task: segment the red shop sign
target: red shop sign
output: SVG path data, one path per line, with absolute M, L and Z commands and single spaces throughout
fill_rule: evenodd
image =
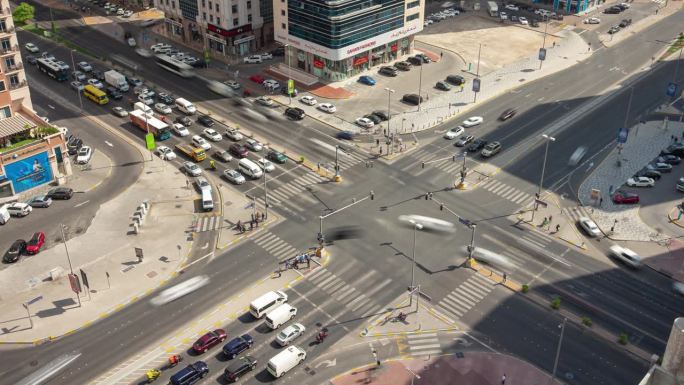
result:
M 353 60 L 353 65 L 356 66 L 361 65 L 368 62 L 368 56 L 364 56 L 362 57 L 358 57 Z
M 225 37 L 230 37 L 235 36 L 242 33 L 249 32 L 252 30 L 251 24 L 248 24 L 228 30 L 226 30 L 212 24 L 207 24 L 207 30 L 212 32 L 217 33 Z
M 398 43 L 393 43 L 395 44 L 391 45 L 391 50 L 392 52 L 396 52 L 398 49 Z
M 315 68 L 323 68 L 324 66 L 324 62 L 318 59 L 314 59 L 313 64 Z

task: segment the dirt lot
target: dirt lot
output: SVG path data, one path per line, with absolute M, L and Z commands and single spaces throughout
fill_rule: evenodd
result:
M 455 52 L 463 58 L 466 63 L 473 63 L 471 72 L 475 72 L 480 44 L 482 44 L 480 63 L 480 76 L 502 67 L 509 63 L 514 62 L 535 52 L 541 47 L 544 33 L 544 23 L 537 28 L 533 28 L 507 22 L 503 24 L 499 22 L 497 18 L 490 17 L 484 12 L 469 12 L 433 24 L 427 27 L 417 36 L 416 40 L 441 48 Z M 558 22 L 550 22 L 547 30 L 546 45 L 550 46 L 559 40 L 552 35 L 562 27 Z

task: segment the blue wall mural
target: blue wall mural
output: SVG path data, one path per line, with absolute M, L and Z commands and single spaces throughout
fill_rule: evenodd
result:
M 43 152 L 32 156 L 4 166 L 5 168 L 5 175 L 12 183 L 15 193 L 19 193 L 43 184 L 51 182 L 53 178 L 47 152 Z

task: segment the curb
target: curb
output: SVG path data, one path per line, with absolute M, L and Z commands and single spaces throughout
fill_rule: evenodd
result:
M 109 169 L 105 177 L 101 180 L 93 185 L 89 188 L 83 191 L 86 193 L 91 191 L 97 188 L 98 187 L 106 180 L 110 177 L 113 171 L 114 166 L 110 158 L 103 153 L 102 154 L 109 162 Z
M 247 239 L 252 237 L 266 230 L 266 226 L 267 227 L 275 222 L 279 222 L 282 218 L 271 214 L 276 217 L 263 223 L 262 224 L 261 230 L 251 232 L 247 234 L 239 236 L 231 241 L 224 245 L 218 245 L 218 239 L 217 237 L 217 242 L 216 249 L 221 250 L 225 249 L 243 240 L 243 239 Z M 219 232 L 219 238 L 220 236 L 220 230 Z
M 679 227 L 684 229 L 684 225 L 680 224 L 676 218 L 675 220 L 673 214 L 671 213 L 675 212 L 679 213 L 679 211 L 676 207 L 672 209 L 671 210 L 668 214 L 668 218 L 670 223 L 674 224 Z

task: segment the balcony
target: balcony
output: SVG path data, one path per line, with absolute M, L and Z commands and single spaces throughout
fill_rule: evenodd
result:
M 5 67 L 5 71 L 3 71 L 7 74 L 19 71 L 23 69 L 24 67 L 22 62 L 20 62 L 13 65 L 6 65 Z
M 0 48 L 0 56 L 6 56 L 4 55 L 14 54 L 19 50 L 18 45 L 14 45 L 8 48 Z
M 15 27 L 9 27 L 11 28 L 0 29 L 0 36 L 4 36 L 6 35 L 15 33 Z
M 4 8 L 0 7 L 0 17 L 10 16 L 12 12 L 11 11 L 10 7 L 6 7 Z
M 10 83 L 9 86 L 10 90 L 16 90 L 28 86 L 28 84 L 26 80 L 23 80 L 18 83 Z

